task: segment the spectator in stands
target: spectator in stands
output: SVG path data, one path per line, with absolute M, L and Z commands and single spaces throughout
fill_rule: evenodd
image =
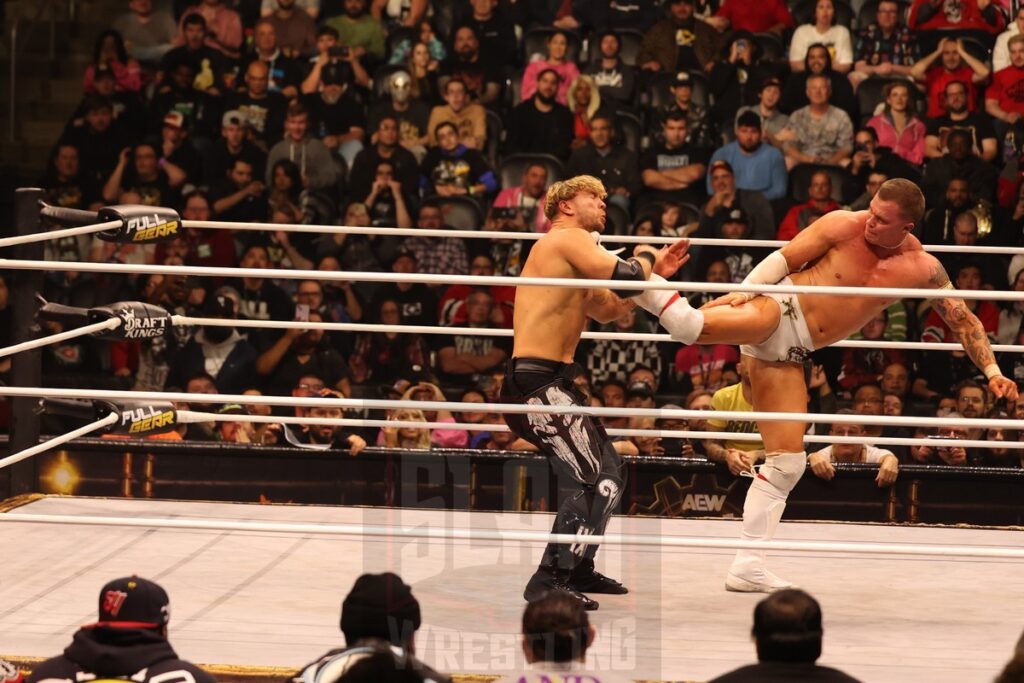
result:
M 321 84 L 321 74 L 323 69 L 329 65 L 347 64 L 352 71 L 354 84 L 362 88 L 368 88 L 372 85 L 370 77 L 358 56 L 359 51 L 339 46 L 338 31 L 330 26 L 320 26 L 317 31 L 316 46 L 318 54 L 309 59 L 312 65 L 301 85 L 301 92 L 305 94 L 319 91 Z
M 920 174 L 917 167 L 912 165 L 892 152 L 890 148 L 879 145 L 877 132 L 874 128 L 866 126 L 857 130 L 854 135 L 854 154 L 849 158 L 848 175 L 842 189 L 843 196 L 858 196 L 864 192 L 871 173 L 882 173 L 888 178 L 906 178 L 920 183 Z M 923 135 L 919 140 L 923 152 Z M 924 133 L 924 127 L 921 123 L 920 133 Z
M 504 337 L 465 335 L 445 335 L 438 338 L 436 345 L 439 370 L 443 373 L 442 379 L 452 383 L 466 386 L 473 381 L 473 376 L 491 371 L 502 365 L 511 353 L 511 339 Z M 466 326 L 472 328 L 496 328 L 491 319 L 494 304 L 492 294 L 485 288 L 479 288 L 467 297 L 467 317 Z
M 176 40 L 178 46 L 165 53 L 160 63 L 156 81 L 162 86 L 164 79 L 181 64 L 186 64 L 190 67 L 193 78 L 190 85 L 197 90 L 217 96 L 224 93 L 224 76 L 226 68 L 226 61 L 223 53 L 207 44 L 208 36 L 207 24 L 201 13 L 193 12 L 182 17 L 180 37 Z
M 170 362 L 170 373 L 167 379 L 168 386 L 185 386 L 189 378 L 205 372 L 213 378 L 217 393 L 236 394 L 251 386 L 254 375 L 257 352 L 245 337 L 233 327 L 219 326 L 205 326 L 196 332 Z M 239 313 L 233 298 L 223 293 L 210 296 L 204 305 L 204 316 L 209 318 L 236 319 Z
M 570 85 L 581 74 L 576 64 L 567 57 L 568 45 L 568 37 L 564 32 L 556 31 L 548 36 L 546 40 L 546 55 L 532 61 L 527 66 L 521 78 L 521 101 L 528 101 L 537 90 L 538 76 L 545 71 L 553 71 L 559 76 L 559 85 L 556 96 L 557 102 L 564 105 L 568 104 L 567 96 Z
M 378 130 L 381 120 L 389 116 L 394 118 L 398 124 L 400 145 L 415 155 L 420 161 L 426 153 L 426 146 L 428 138 L 428 125 L 430 111 L 427 105 L 412 96 L 410 78 L 408 72 L 400 71 L 392 74 L 387 78 L 384 90 L 387 97 L 380 101 L 371 108 L 368 116 L 369 130 Z M 376 144 L 376 132 L 370 142 Z
M 367 11 L 367 0 L 343 0 L 344 14 L 328 18 L 324 23 L 336 29 L 339 35 L 339 40 L 341 44 L 356 52 L 357 57 L 362 57 L 364 52 L 371 62 L 378 62 L 386 58 L 386 33 L 380 20 Z
M 654 201 L 683 201 L 700 205 L 703 194 L 703 180 L 708 156 L 700 149 L 686 142 L 688 131 L 686 116 L 681 112 L 670 112 L 664 120 L 662 127 L 664 142 L 651 146 L 640 158 L 641 178 L 645 189 L 641 201 L 647 203 Z
M 414 197 L 418 191 L 419 177 L 418 164 L 414 155 L 399 144 L 399 127 L 396 118 L 390 115 L 385 115 L 379 119 L 373 138 L 375 142 L 361 151 L 355 158 L 348 176 L 348 185 L 352 196 L 363 197 L 368 195 L 376 181 L 375 174 L 381 162 L 388 162 L 391 166 L 393 179 L 399 181 L 403 193 L 408 197 Z
M 288 101 L 298 96 L 303 80 L 302 65 L 296 60 L 286 56 L 279 46 L 274 24 L 267 20 L 262 20 L 256 26 L 254 32 L 253 51 L 242 60 L 241 69 L 245 71 L 252 62 L 259 61 L 267 65 L 268 71 L 267 90 L 273 93 L 281 93 Z
M 224 177 L 217 181 L 211 194 L 213 212 L 219 220 L 235 222 L 265 222 L 268 217 L 268 207 L 263 184 L 255 175 L 251 162 L 242 158 L 236 158 Z
M 1008 467 L 1017 469 L 1021 467 L 1020 455 L 1018 450 L 1005 447 L 995 447 L 991 448 L 980 449 L 980 465 L 994 467 Z M 1005 443 L 1018 441 L 1019 435 L 1019 430 L 992 427 L 984 430 L 984 440 L 991 442 Z M 1006 420 L 1011 418 L 1007 413 L 997 410 L 992 410 L 985 416 L 989 419 L 995 419 Z
M 816 0 L 813 23 L 805 24 L 797 27 L 790 41 L 789 52 L 789 60 L 792 71 L 799 72 L 806 68 L 806 57 L 808 48 L 813 44 L 820 44 L 828 48 L 833 58 L 833 68 L 840 73 L 850 72 L 854 62 L 853 48 L 849 29 L 845 26 L 835 24 L 835 6 L 833 0 Z
M 645 71 L 668 73 L 692 70 L 709 70 L 717 52 L 720 38 L 708 24 L 694 17 L 694 0 L 672 0 L 667 6 L 667 16 L 660 20 L 646 32 L 635 62 Z
M 972 203 L 968 182 L 966 178 L 954 176 L 947 181 L 942 200 L 929 210 L 922 225 L 915 233 L 924 244 L 952 244 L 954 240 L 954 223 L 956 218 L 971 207 Z
M 444 97 L 446 104 L 433 107 L 431 111 L 427 129 L 431 133 L 429 139 L 430 146 L 439 144 L 432 132 L 441 122 L 449 122 L 455 125 L 460 143 L 471 149 L 481 150 L 485 148 L 487 135 L 485 111 L 482 105 L 469 101 L 470 94 L 465 83 L 460 78 L 454 77 L 447 81 L 444 88 Z
M 993 37 L 1003 30 L 1005 23 L 1005 17 L 999 6 L 985 0 L 964 0 L 955 6 L 951 5 L 947 6 L 933 0 L 914 0 L 909 14 L 908 23 L 911 29 L 919 33 L 922 39 L 931 42 L 935 40 L 935 34 L 940 36 L 949 31 L 962 32 L 976 37 L 990 45 Z
M 321 76 L 322 86 L 319 93 L 306 95 L 301 99 L 309 113 L 309 127 L 313 134 L 334 154 L 341 157 L 350 168 L 356 156 L 363 147 L 362 141 L 367 125 L 364 107 L 352 92 L 353 87 L 351 69 L 344 63 L 328 65 L 322 69 Z
M 548 181 L 547 167 L 541 163 L 535 163 L 527 166 L 523 174 L 521 185 L 503 189 L 497 196 L 493 204 L 493 209 L 500 210 L 491 213 L 507 224 L 502 229 L 519 231 L 530 230 L 543 234 L 550 230 L 550 221 L 544 213 L 544 202 Z
M 708 173 L 708 191 L 711 195 L 701 212 L 699 232 L 704 236 L 719 236 L 725 219 L 733 209 L 741 209 L 750 221 L 747 237 L 754 239 L 773 239 L 775 231 L 775 224 L 771 205 L 761 191 L 739 188 L 731 163 L 722 158 L 710 162 Z M 759 129 L 756 125 L 741 131 L 737 130 L 737 148 L 742 150 L 745 141 L 748 145 L 751 138 Z
M 99 183 L 82 172 L 78 148 L 66 142 L 58 142 L 51 155 L 51 159 L 41 185 L 46 191 L 45 200 L 49 205 L 66 208 L 87 209 L 94 204 L 100 204 L 101 194 Z M 48 241 L 45 245 L 50 246 L 54 241 Z M 81 260 L 76 257 L 69 260 Z
M 108 204 L 123 203 L 120 198 L 126 193 L 138 194 L 138 203 L 156 207 L 176 207 L 179 196 L 177 190 L 185 180 L 185 171 L 161 157 L 155 144 L 143 142 L 131 147 L 127 147 L 122 150 L 118 163 L 110 175 L 102 190 L 103 199 Z
M 821 74 L 807 78 L 807 94 L 810 104 L 792 113 L 787 128 L 793 132 L 794 138 L 785 144 L 786 164 L 789 169 L 801 163 L 840 165 L 852 154 L 853 130 L 851 121 L 847 113 L 830 103 L 831 89 L 830 80 Z
M 269 66 L 261 60 L 253 60 L 244 70 L 245 90 L 228 96 L 227 103 L 230 110 L 239 112 L 248 124 L 248 134 L 250 139 L 265 152 L 282 139 L 288 102 L 280 92 L 269 90 Z
M 590 121 L 589 142 L 573 151 L 566 170 L 568 177 L 585 174 L 600 178 L 608 194 L 607 201 L 615 204 L 628 213 L 630 212 L 630 199 L 640 191 L 641 185 L 637 154 L 622 144 L 615 144 L 614 122 L 609 113 L 598 111 Z M 539 216 L 543 216 L 543 211 L 538 211 Z
M 739 476 L 741 472 L 751 472 L 755 463 L 764 457 L 764 444 L 760 441 L 718 440 L 707 439 L 704 443 L 704 450 L 709 460 L 725 464 L 733 475 Z M 718 411 L 737 412 L 752 411 L 750 382 L 741 362 L 735 365 L 741 379 L 738 383 L 723 387 L 712 395 L 711 408 Z M 712 418 L 707 421 L 707 430 L 734 433 L 756 433 L 758 429 L 754 421 L 726 420 L 719 418 Z
M 246 318 L 254 320 L 292 320 L 294 316 L 294 304 L 288 295 L 270 279 L 261 278 L 244 277 L 240 279 L 238 290 L 240 297 L 239 313 Z M 254 244 L 244 251 L 239 264 L 241 268 L 251 268 L 264 269 L 269 267 L 270 261 L 266 247 L 261 244 Z
M 956 466 L 961 467 L 975 464 L 977 460 L 977 455 L 973 450 L 951 444 L 945 447 L 940 444 L 944 443 L 940 440 L 934 450 L 937 461 L 931 464 Z M 939 426 L 935 438 L 946 440 L 965 440 L 969 438 L 968 428 L 957 425 Z M 961 414 L 954 411 L 946 411 L 940 416 L 948 420 L 964 419 Z
M 842 351 L 842 364 L 838 380 L 839 387 L 844 391 L 849 392 L 866 383 L 879 381 L 885 369 L 894 363 L 905 369 L 907 361 L 906 355 L 898 349 L 877 349 L 849 348 Z M 867 322 L 860 330 L 858 338 L 870 341 L 883 341 L 887 323 L 887 315 L 884 309 Z
M 734 126 L 740 108 L 758 110 L 760 93 L 770 79 L 775 81 L 774 99 L 764 114 L 769 117 L 778 113 L 770 110 L 777 105 L 780 94 L 774 65 L 764 60 L 761 49 L 751 33 L 733 33 L 720 51 L 708 77 L 710 94 L 714 102 L 712 113 L 717 128 L 729 128 Z
M 444 197 L 459 196 L 474 198 L 493 194 L 497 190 L 498 181 L 486 160 L 478 150 L 468 148 L 459 141 L 458 130 L 453 123 L 446 121 L 439 124 L 433 132 L 439 144 L 429 149 L 421 165 L 420 185 L 426 192 Z
M 500 683 L 522 680 L 553 680 L 557 679 L 586 680 L 598 680 L 597 676 L 585 674 L 586 651 L 592 646 L 596 633 L 581 602 L 561 591 L 553 591 L 545 596 L 528 604 L 524 611 L 522 619 L 522 649 L 528 664 L 528 673 L 500 679 Z M 601 680 L 608 677 L 600 674 Z
M 432 289 L 423 284 L 404 282 L 383 284 L 375 290 L 370 306 L 370 311 L 381 311 L 383 302 L 392 300 L 399 304 L 402 323 L 413 325 L 437 325 L 438 299 Z M 403 245 L 395 254 L 391 263 L 391 271 L 397 273 L 414 273 L 419 271 L 415 252 Z
M 90 182 L 105 183 L 119 162 L 119 155 L 125 143 L 119 130 L 113 127 L 113 108 L 110 100 L 101 96 L 91 96 L 85 98 L 80 108 L 83 113 L 83 125 L 76 127 L 69 127 L 62 136 L 60 143 L 74 146 L 79 151 L 79 165 Z
M 92 94 L 108 98 L 111 103 L 114 119 L 113 126 L 131 140 L 146 133 L 147 122 L 147 109 L 138 92 L 122 91 L 118 89 L 114 72 L 109 65 L 103 64 L 96 67 L 93 71 L 91 90 Z M 82 103 L 76 109 L 65 130 L 84 125 Z M 82 102 L 89 96 L 85 95 Z
M 1005 128 L 1015 125 L 1024 113 L 1024 89 L 1021 84 L 1024 79 L 1024 35 L 1011 37 L 1007 42 L 1010 55 L 1010 65 L 994 73 L 991 85 L 987 88 L 985 96 L 985 109 L 988 114 L 1004 124 L 1000 127 Z
M 333 679 L 372 653 L 400 656 L 402 663 L 402 675 L 414 674 L 439 683 L 450 683 L 450 678 L 431 669 L 415 657 L 415 633 L 421 626 L 420 606 L 409 586 L 398 576 L 389 572 L 380 574 L 364 574 L 357 578 L 351 590 L 342 603 L 340 626 L 346 642 L 346 647 L 331 650 L 310 664 L 303 667 L 300 674 L 290 681 L 297 683 L 304 680 L 315 680 L 329 676 Z M 409 418 L 403 412 L 419 413 L 421 411 L 400 411 L 401 419 Z M 399 678 L 393 666 L 390 681 Z
M 713 262 L 724 262 L 730 277 L 727 281 L 738 283 L 742 282 L 750 272 L 764 257 L 765 251 L 759 248 L 748 247 L 744 245 L 736 246 L 714 245 L 701 248 L 696 267 L 697 273 L 706 273 Z M 751 218 L 743 209 L 738 207 L 727 210 L 719 211 L 715 219 L 713 236 L 731 240 L 742 240 L 749 239 Z
M 1024 299 L 1013 301 L 1005 301 L 1000 303 L 1000 314 L 996 337 L 996 342 L 1002 344 L 1012 344 L 1016 343 L 1021 324 L 1024 319 Z M 1017 270 L 1013 273 L 1011 265 L 1011 290 L 1024 293 L 1024 269 L 1017 266 Z
M 830 87 L 830 104 L 846 112 L 851 121 L 859 120 L 858 103 L 847 75 L 838 72 L 833 68 L 831 53 L 824 45 L 815 44 L 808 47 L 805 69 L 791 74 L 786 80 L 780 105 L 780 109 L 791 116 L 796 111 L 810 103 L 807 90 L 809 79 L 822 75 L 828 79 Z
M 878 145 L 889 149 L 905 161 L 918 166 L 923 165 L 925 154 L 926 126 L 915 114 L 910 105 L 910 84 L 903 82 L 890 82 L 884 87 L 885 105 L 883 111 L 870 119 L 866 125 L 875 131 Z M 856 153 L 853 161 L 857 161 Z
M 760 2 L 756 0 L 724 0 L 714 16 L 707 18 L 707 22 L 721 32 L 728 30 L 737 31 L 748 31 L 752 33 L 773 33 L 781 36 L 785 30 L 793 28 L 795 23 L 785 3 L 780 0 L 771 0 L 767 2 Z
M 420 41 L 412 45 L 409 55 L 405 61 L 405 67 L 410 75 L 412 96 L 428 105 L 438 105 L 442 100 L 442 90 L 439 84 L 440 78 L 440 63 L 431 53 L 430 44 Z
M 441 86 L 450 78 L 459 78 L 465 83 L 477 102 L 485 106 L 494 104 L 501 95 L 503 78 L 499 69 L 500 64 L 494 63 L 484 58 L 477 32 L 472 26 L 464 25 L 456 29 L 453 39 L 453 47 L 452 52 L 441 66 Z
M 443 326 L 464 326 L 467 316 L 467 299 L 476 287 L 458 284 L 448 286 L 441 298 L 439 306 L 439 324 Z M 508 328 L 512 327 L 515 287 L 491 286 L 487 288 L 493 298 L 492 321 L 497 326 Z M 478 276 L 494 276 L 494 260 L 487 254 L 475 254 L 470 262 L 469 275 Z
M 989 162 L 994 161 L 998 153 L 998 143 L 991 119 L 984 112 L 976 112 L 968 108 L 969 91 L 964 81 L 950 81 L 944 87 L 944 111 L 939 117 L 931 119 L 927 122 L 926 157 L 930 159 L 939 158 L 949 151 L 949 133 L 955 129 L 966 130 L 970 135 L 970 142 L 975 154 Z
M 430 350 L 420 334 L 401 334 L 393 332 L 360 333 L 355 339 L 353 352 L 348 361 L 353 383 L 360 384 L 371 381 L 382 383 L 392 383 L 401 377 L 406 368 L 414 366 L 424 366 L 429 362 Z M 376 308 L 372 308 L 371 322 L 386 325 L 400 325 L 404 323 L 399 303 L 392 299 L 382 299 Z
M 227 6 L 220 0 L 200 0 L 200 3 L 187 8 L 182 15 L 180 24 L 181 30 L 176 42 L 180 46 L 187 41 L 186 30 L 186 18 L 194 14 L 201 16 L 205 20 L 206 32 L 203 40 L 207 46 L 220 52 L 228 59 L 237 59 L 240 55 L 240 51 L 243 41 L 243 29 L 240 15 L 233 9 Z
M 394 176 L 395 170 L 393 164 L 386 160 L 378 163 L 375 175 L 375 179 L 368 194 L 363 202 L 370 212 L 371 224 L 377 226 L 387 226 L 405 229 L 412 227 L 412 221 L 409 209 L 410 200 L 406 197 L 401 184 Z
M 651 363 L 656 376 L 661 375 L 661 358 L 656 342 L 601 339 L 593 342 L 593 349 L 587 353 L 585 366 L 595 381 L 602 384 L 610 380 L 623 377 L 627 371 L 640 365 Z M 614 321 L 600 325 L 599 330 L 603 332 L 615 332 L 621 334 L 650 333 L 655 331 L 655 327 L 645 314 L 632 310 Z M 653 395 L 654 385 L 651 385 L 651 398 Z
M 896 480 L 899 470 L 899 462 L 897 457 L 892 451 L 869 444 L 860 443 L 854 444 L 843 443 L 830 445 L 808 455 L 808 466 L 815 476 L 827 481 L 834 479 L 836 474 L 834 463 L 862 463 L 879 464 L 879 469 L 875 481 L 879 487 L 891 486 Z M 845 423 L 833 423 L 828 434 L 833 436 L 854 437 L 867 436 L 860 425 Z M 854 415 L 853 410 L 843 409 L 836 414 Z
M 605 30 L 598 38 L 599 57 L 584 67 L 583 73 L 592 76 L 598 88 L 602 101 L 608 103 L 633 108 L 638 87 L 638 75 L 636 67 L 625 63 L 620 57 L 621 39 L 613 30 Z M 481 3 L 489 0 L 476 0 Z
M 738 117 L 736 124 L 736 140 L 715 151 L 711 158 L 711 165 L 720 160 L 727 162 L 735 175 L 735 186 L 741 190 L 761 192 L 770 202 L 786 195 L 787 176 L 786 163 L 781 152 L 773 146 L 762 144 L 762 124 L 760 118 L 756 113 L 748 111 Z M 709 182 L 709 190 L 713 190 Z
M 537 87 L 533 97 L 516 105 L 506 117 L 506 153 L 539 153 L 552 154 L 565 162 L 569 156 L 574 124 L 573 115 L 567 107 L 556 101 L 556 95 L 559 85 L 559 75 L 554 70 L 544 70 L 537 75 Z
M 94 46 L 92 63 L 86 67 L 84 76 L 83 91 L 87 94 L 94 92 L 94 80 L 98 69 L 102 68 L 109 69 L 114 77 L 116 91 L 121 92 L 138 93 L 142 87 L 142 74 L 139 62 L 134 58 L 128 56 L 122 36 L 116 31 L 108 29 L 100 34 L 96 39 Z
M 140 683 L 148 683 L 174 677 L 189 678 L 198 683 L 215 683 L 214 677 L 196 665 L 179 658 L 168 640 L 168 623 L 170 619 L 170 607 L 168 595 L 162 587 L 151 581 L 135 575 L 113 580 L 104 585 L 99 594 L 98 621 L 82 627 L 74 635 L 72 642 L 62 654 L 36 664 L 25 682 L 37 683 L 46 680 L 73 680 L 104 677 L 133 678 Z
M 516 65 L 519 61 L 519 45 L 512 19 L 509 15 L 509 8 L 492 0 L 470 0 L 464 14 L 458 21 L 457 26 L 466 25 L 473 29 L 475 35 L 479 37 L 481 54 L 485 62 L 497 65 Z
M 821 607 L 813 597 L 799 589 L 784 589 L 774 593 L 759 602 L 755 608 L 752 633 L 758 656 L 758 663 L 740 668 L 712 679 L 709 683 L 745 683 L 749 681 L 792 680 L 815 681 L 834 683 L 857 683 L 857 680 L 837 670 L 815 664 L 822 651 L 823 628 Z
M 955 81 L 964 84 L 967 88 L 965 105 L 968 111 L 975 112 L 978 95 L 976 86 L 988 78 L 990 70 L 983 62 L 970 55 L 960 39 L 944 38 L 933 52 L 916 62 L 911 71 L 911 76 L 917 81 L 924 84 L 928 95 L 927 117 L 937 118 L 946 113 L 945 98 L 947 85 Z
M 808 201 L 791 208 L 781 222 L 775 239 L 788 240 L 792 239 L 800 232 L 822 215 L 841 208 L 832 197 L 832 184 L 831 177 L 827 171 L 821 170 L 812 173 L 808 189 Z
M 271 149 L 267 159 L 268 168 L 266 181 L 269 185 L 273 180 L 269 173 L 279 159 L 289 159 L 299 166 L 305 186 L 311 190 L 325 189 L 336 184 L 336 173 L 334 161 L 330 151 L 323 142 L 309 135 L 309 119 L 308 110 L 301 102 L 293 101 L 288 107 L 285 122 L 285 138 Z
M 204 173 L 202 156 L 193 144 L 185 127 L 185 117 L 181 112 L 172 111 L 165 115 L 161 132 L 161 159 L 171 163 L 181 169 L 185 174 L 185 182 L 195 186 L 204 184 Z
M 430 450 L 432 446 L 430 430 L 426 428 L 406 427 L 383 427 L 380 433 L 381 445 L 391 448 Z M 387 418 L 392 421 L 427 422 L 426 418 L 421 410 L 415 409 L 398 409 Z
M 323 329 L 288 329 L 255 360 L 255 371 L 263 380 L 269 393 L 275 395 L 288 395 L 302 375 L 313 374 L 323 379 L 325 386 L 347 396 L 351 394 L 351 373 L 341 354 L 330 345 Z M 320 313 L 306 310 L 307 321 L 317 323 L 324 321 Z
M 758 89 L 758 104 L 740 107 L 736 112 L 734 125 L 738 128 L 740 118 L 749 111 L 756 114 L 761 122 L 762 138 L 771 145 L 781 150 L 783 141 L 777 138 L 785 129 L 788 123 L 789 117 L 778 109 L 781 97 L 781 84 L 778 78 L 773 75 L 762 80 Z
M 511 431 L 496 431 L 480 433 L 481 439 L 472 447 L 484 450 L 515 451 L 538 451 L 537 447 L 523 439 L 515 436 Z M 502 413 L 489 417 L 490 422 L 501 425 L 505 425 L 505 417 Z
M 888 411 L 888 397 L 893 396 L 899 399 L 901 403 L 901 411 L 897 414 L 902 414 L 902 402 L 907 400 L 910 387 L 908 366 L 903 363 L 895 362 L 886 366 L 883 370 L 880 381 L 880 386 L 883 392 L 883 411 Z
M 247 117 L 238 110 L 229 110 L 222 116 L 221 129 L 221 136 L 204 156 L 206 160 L 204 176 L 209 183 L 224 177 L 233 166 L 236 159 L 246 160 L 252 166 L 254 178 L 264 178 L 266 153 L 255 145 L 248 137 L 249 126 Z
M 714 148 L 716 143 L 713 122 L 707 110 L 692 100 L 693 90 L 693 80 L 688 72 L 678 72 L 671 83 L 672 100 L 661 107 L 656 120 L 659 128 L 663 127 L 666 120 L 672 115 L 682 114 L 686 119 L 688 133 L 686 141 L 691 145 L 701 148 Z
M 123 13 L 115 19 L 112 28 L 123 37 L 127 53 L 144 64 L 155 64 L 171 49 L 177 30 L 177 25 L 169 12 L 162 10 L 153 11 L 153 0 L 130 0 L 129 5 L 130 12 Z
M 705 345 L 701 343 L 687 346 L 681 346 L 674 357 L 674 370 L 678 381 L 684 378 L 688 379 L 692 390 L 706 390 L 710 392 L 715 392 L 723 387 L 722 377 L 724 368 L 728 364 L 735 364 L 739 362 L 740 356 L 737 347 L 723 344 Z
M 432 377 L 432 381 L 420 381 L 407 387 L 400 398 L 402 401 L 423 402 L 429 401 L 443 403 L 448 401 L 443 392 Z M 469 434 L 466 430 L 438 429 L 429 430 L 430 446 L 444 448 L 465 448 L 469 441 Z M 454 423 L 455 419 L 450 410 L 424 410 L 423 415 L 426 422 Z
M 468 273 L 468 259 L 464 240 L 457 237 L 444 238 L 428 237 L 411 237 L 405 239 L 403 247 L 414 253 L 418 266 L 417 272 L 423 273 L 464 275 Z M 439 230 L 444 228 L 444 216 L 441 208 L 437 203 L 425 202 L 418 210 L 416 227 L 423 230 Z
M 922 189 L 930 204 L 934 202 L 944 188 L 948 188 L 950 182 L 955 176 L 967 179 L 970 196 L 977 199 L 992 197 L 996 183 L 996 172 L 994 167 L 973 153 L 971 145 L 971 132 L 963 129 L 954 129 L 949 132 L 947 138 L 948 152 L 941 157 L 930 159 L 926 165 L 922 180 Z
M 1024 26 L 1024 10 L 1018 8 L 1013 21 L 1008 24 L 1006 30 L 999 35 L 996 40 L 992 52 L 992 69 L 995 73 L 1009 66 L 1010 65 L 1009 38 L 1019 34 Z
M 314 20 L 307 12 L 297 7 L 297 0 L 276 0 L 276 8 L 264 19 L 273 25 L 278 39 L 279 45 L 286 56 L 293 58 L 312 56 L 316 48 L 317 30 Z
M 597 114 L 601 105 L 601 98 L 596 85 L 591 77 L 584 75 L 579 75 L 570 86 L 568 94 L 568 107 L 574 116 L 574 136 L 570 147 L 575 150 L 585 145 L 589 138 L 590 127 L 592 118 Z
M 911 30 L 900 21 L 904 6 L 894 0 L 883 0 L 877 4 L 875 22 L 859 29 L 856 44 L 856 54 L 857 60 L 849 77 L 855 87 L 867 78 L 874 76 L 886 78 L 895 77 L 906 77 L 910 75 L 912 67 L 919 57 L 920 49 Z
M 188 245 L 188 255 L 184 261 L 189 265 L 195 265 L 221 267 L 234 267 L 237 262 L 235 243 L 230 231 L 213 229 L 191 229 L 186 231 L 185 238 Z M 206 221 L 212 220 L 212 208 L 207 194 L 197 189 L 184 195 L 181 216 L 184 220 Z

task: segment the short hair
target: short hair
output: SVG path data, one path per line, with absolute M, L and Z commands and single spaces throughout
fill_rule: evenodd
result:
M 771 594 L 755 606 L 752 633 L 755 640 L 759 660 L 764 661 L 813 663 L 820 657 L 822 645 L 822 615 L 819 603 L 807 593 L 798 589 L 784 589 Z
M 469 87 L 463 78 L 457 77 L 451 77 L 445 84 L 444 89 L 444 93 L 447 94 L 449 87 L 453 84 L 462 84 L 464 91 L 469 92 Z
M 876 143 L 878 142 L 878 136 L 877 132 L 873 127 L 869 126 L 862 126 L 861 128 L 857 129 L 855 135 L 857 134 L 864 133 L 870 135 L 873 141 Z
M 317 38 L 327 35 L 334 37 L 335 39 L 339 39 L 340 37 L 338 30 L 331 26 L 325 24 L 318 29 L 316 34 Z
M 1011 47 L 1016 44 L 1024 43 L 1024 35 L 1016 34 L 1009 38 L 1007 43 L 1007 47 Z
M 582 192 L 590 192 L 603 199 L 608 195 L 603 184 L 597 177 L 587 175 L 580 175 L 566 180 L 553 183 L 546 193 L 544 214 L 550 220 L 554 220 L 558 215 L 559 210 L 558 206 L 561 201 L 570 201 Z
M 958 401 L 961 393 L 964 389 L 976 389 L 981 391 L 984 397 L 986 392 L 984 387 L 977 382 L 971 379 L 966 379 L 957 384 L 954 388 L 954 395 Z
M 882 201 L 892 201 L 899 205 L 902 215 L 916 224 L 924 215 L 925 207 L 925 198 L 919 187 L 914 183 L 908 180 L 900 178 L 894 178 L 886 181 L 880 186 L 877 195 Z
M 550 68 L 546 68 L 541 71 L 537 74 L 537 82 L 539 82 L 544 75 L 549 73 L 554 75 L 557 83 L 561 83 L 562 79 L 561 75 L 555 70 Z
M 682 121 L 683 123 L 688 125 L 687 115 L 682 110 L 674 108 L 667 113 L 662 123 L 664 125 L 671 121 Z
M 821 74 L 812 74 L 808 76 L 805 83 L 805 87 L 810 85 L 812 80 L 823 80 L 830 91 L 832 90 L 832 86 L 830 77 L 823 73 Z
M 522 632 L 528 648 L 536 661 L 547 662 L 567 662 L 582 658 L 586 651 L 590 623 L 585 609 L 580 601 L 566 593 L 552 591 L 539 599 L 529 603 L 524 611 L 522 619 Z
M 737 128 L 744 127 L 755 128 L 760 131 L 762 127 L 762 120 L 760 115 L 756 112 L 752 110 L 747 110 L 738 116 L 735 124 Z
M 293 117 L 308 115 L 308 111 L 305 105 L 300 100 L 296 99 L 289 104 L 285 115 L 290 118 Z
M 86 114 L 105 109 L 113 111 L 113 102 L 106 96 L 94 94 L 92 95 L 87 95 L 83 101 L 82 110 Z
M 604 382 L 600 385 L 599 392 L 604 390 L 604 388 L 609 387 L 617 387 L 621 389 L 625 393 L 626 389 L 626 385 L 621 381 L 614 378 L 610 378 Z
M 185 16 L 182 23 L 183 28 L 192 25 L 199 25 L 206 31 L 207 25 L 203 16 L 196 11 Z
M 943 90 L 944 94 L 948 93 L 949 88 L 954 85 L 958 85 L 962 87 L 966 94 L 969 90 L 967 85 L 964 81 L 956 79 L 957 80 L 952 80 L 946 83 Z
M 435 126 L 434 131 L 433 130 L 435 139 L 437 138 L 441 129 L 447 127 L 451 127 L 455 133 L 458 138 L 458 129 L 454 123 L 450 121 L 442 121 Z

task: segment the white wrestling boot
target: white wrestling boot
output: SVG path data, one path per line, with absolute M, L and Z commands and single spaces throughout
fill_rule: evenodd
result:
M 767 541 L 773 538 L 784 511 L 788 494 L 803 473 L 806 457 L 804 453 L 786 453 L 773 456 L 761 468 L 761 474 L 755 477 L 745 499 L 741 539 L 745 541 Z M 725 580 L 726 590 L 740 592 L 769 592 L 796 587 L 793 583 L 779 577 L 765 567 L 765 552 L 754 550 L 739 550 L 736 555 Z

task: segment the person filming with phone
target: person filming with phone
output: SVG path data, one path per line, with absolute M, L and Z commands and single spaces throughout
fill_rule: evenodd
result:
M 325 333 L 322 329 L 311 329 L 293 328 L 287 330 L 256 359 L 256 372 L 263 381 L 268 393 L 274 395 L 289 395 L 301 376 L 311 374 L 323 378 L 326 387 L 337 391 L 346 396 L 351 395 L 350 372 L 348 366 L 341 354 L 326 342 Z M 296 304 L 295 320 L 302 322 L 324 322 L 321 313 L 312 311 L 307 304 Z

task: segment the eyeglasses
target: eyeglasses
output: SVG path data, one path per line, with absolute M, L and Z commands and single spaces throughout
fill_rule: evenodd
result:
M 320 391 L 325 388 L 325 384 L 318 384 L 303 383 L 298 385 L 298 388 L 307 390 L 316 391 Z
M 984 402 L 982 398 L 978 397 L 972 397 L 964 396 L 959 399 L 961 402 L 975 404 L 980 404 Z

